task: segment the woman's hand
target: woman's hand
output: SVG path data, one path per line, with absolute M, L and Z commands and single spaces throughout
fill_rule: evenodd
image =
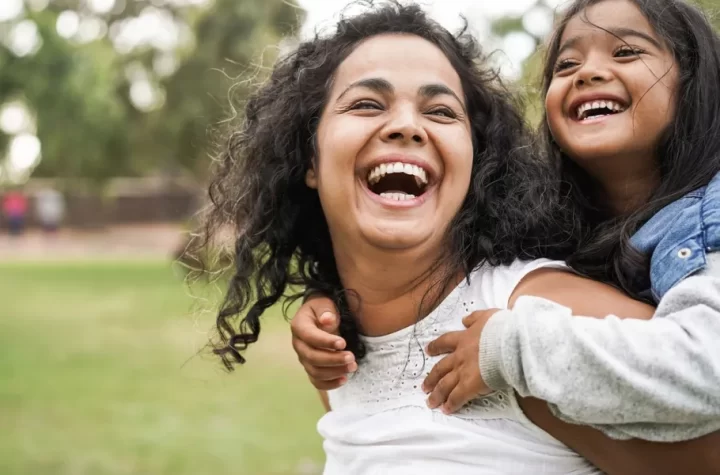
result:
M 346 343 L 338 334 L 339 320 L 335 306 L 331 300 L 323 296 L 312 296 L 302 306 L 291 321 L 292 341 L 293 347 L 312 384 L 319 390 L 330 390 L 338 388 L 347 381 L 346 374 L 358 370 L 353 353 L 344 350 Z
M 485 383 L 480 372 L 479 363 L 479 345 L 483 328 L 492 315 L 500 309 L 490 309 L 475 312 L 463 319 L 466 330 L 446 333 L 429 344 L 427 349 L 428 355 L 433 356 L 450 353 L 435 365 L 423 383 L 423 388 L 425 392 L 430 394 L 428 400 L 428 406 L 433 409 L 442 406 L 442 411 L 447 414 L 455 412 L 471 400 L 493 392 Z

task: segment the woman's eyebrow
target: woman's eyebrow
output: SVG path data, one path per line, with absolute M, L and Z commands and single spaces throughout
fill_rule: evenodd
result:
M 439 95 L 448 95 L 456 99 L 463 109 L 465 110 L 464 102 L 460 98 L 454 91 L 447 86 L 443 84 L 439 83 L 434 83 L 430 84 L 427 84 L 420 87 L 419 94 L 422 97 L 428 99 L 435 97 Z
M 385 79 L 381 78 L 365 78 L 352 83 L 338 96 L 337 101 L 341 100 L 347 93 L 353 89 L 360 88 L 365 88 L 381 94 L 393 93 L 394 89 L 393 85 Z

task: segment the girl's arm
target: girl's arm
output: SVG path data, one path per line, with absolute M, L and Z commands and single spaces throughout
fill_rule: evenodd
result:
M 328 396 L 327 391 L 321 390 L 318 391 L 322 404 L 327 413 L 331 411 L 331 407 L 330 405 Z
M 603 318 L 573 317 L 573 314 L 602 316 L 609 314 L 632 316 L 631 307 L 609 310 L 623 299 L 610 298 L 600 289 L 606 286 L 572 275 L 549 270 L 533 273 L 515 290 L 513 311 L 500 311 L 489 320 L 482 334 L 480 348 L 480 368 L 484 381 L 493 389 L 513 388 L 522 396 L 546 400 L 553 414 L 565 422 L 589 425 L 616 439 L 636 438 L 664 442 L 688 440 L 720 430 L 720 286 L 720 269 L 711 267 L 705 274 L 688 278 L 666 293 L 653 320 L 623 319 L 613 316 Z

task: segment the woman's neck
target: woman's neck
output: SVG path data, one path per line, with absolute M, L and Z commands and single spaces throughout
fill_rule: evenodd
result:
M 441 259 L 410 252 L 381 252 L 371 258 L 364 254 L 362 259 L 357 258 L 361 253 L 336 253 L 336 262 L 339 274 L 344 287 L 352 292 L 348 296 L 351 309 L 358 320 L 362 335 L 379 336 L 389 334 L 412 325 L 432 311 L 435 306 L 452 290 L 462 277 L 459 272 L 452 272 L 445 266 L 437 264 Z

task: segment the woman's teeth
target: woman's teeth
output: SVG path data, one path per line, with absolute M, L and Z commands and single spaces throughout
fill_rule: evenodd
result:
M 415 195 L 403 193 L 391 192 L 385 192 L 380 194 L 381 197 L 392 200 L 399 201 L 411 200 L 415 198 Z
M 422 186 L 427 185 L 428 181 L 427 176 L 427 172 L 423 169 L 415 165 L 399 162 L 394 163 L 384 163 L 372 169 L 368 176 L 368 184 L 373 185 L 380 181 L 381 178 L 389 174 L 398 173 L 402 173 L 413 176 L 418 186 Z
M 616 113 L 623 112 L 627 109 L 622 105 L 614 101 L 603 100 L 601 101 L 594 101 L 585 103 L 580 105 L 577 110 L 577 116 L 579 120 L 584 120 L 590 117 L 601 115 L 606 115 L 601 113 L 593 114 L 589 114 L 594 111 L 600 112 L 607 111 L 611 111 L 611 113 Z

